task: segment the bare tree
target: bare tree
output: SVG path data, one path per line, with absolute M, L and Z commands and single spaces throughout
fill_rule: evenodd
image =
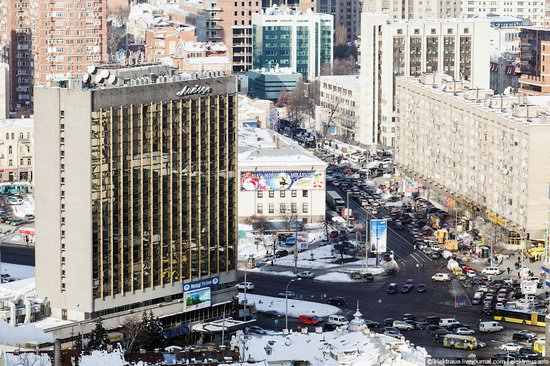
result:
M 357 75 L 359 70 L 356 58 L 352 55 L 345 58 L 334 58 L 332 66 L 328 64 L 323 65 L 321 69 L 321 75 Z
M 299 126 L 303 126 L 306 118 L 314 117 L 315 107 L 315 94 L 314 87 L 311 82 L 310 84 L 299 80 L 292 91 L 282 91 L 278 99 L 277 104 L 280 107 L 286 107 L 287 113 L 289 120 Z
M 129 15 L 129 11 L 130 11 L 128 7 L 118 7 L 108 11 L 107 18 L 108 18 L 107 33 L 107 39 L 108 53 L 111 57 L 117 52 L 120 47 L 127 47 L 123 42 L 126 38 L 127 32 L 126 25 Z
M 145 325 L 143 321 L 138 316 L 134 316 L 128 318 L 123 322 L 121 330 L 123 334 L 126 341 L 126 352 L 129 353 L 133 351 L 134 346 L 136 346 L 136 343 L 139 343 L 139 339 L 143 336 L 145 329 Z

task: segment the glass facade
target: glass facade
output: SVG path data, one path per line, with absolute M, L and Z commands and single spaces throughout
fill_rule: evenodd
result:
M 438 63 L 439 59 L 438 58 L 439 54 L 438 50 L 439 40 L 437 37 L 426 37 L 426 73 L 434 73 L 438 72 Z
M 302 74 L 303 76 L 307 78 L 309 65 L 309 30 L 307 26 L 298 26 L 296 35 L 297 55 L 296 59 L 297 67 L 296 65 L 297 72 Z
M 443 73 L 453 76 L 455 75 L 455 37 L 451 36 L 444 36 L 443 53 Z
M 460 77 L 464 80 L 471 80 L 471 49 L 472 45 L 470 36 L 460 36 L 460 53 L 459 57 L 460 63 Z
M 410 76 L 418 76 L 421 74 L 422 62 L 422 39 L 419 37 L 410 37 L 410 59 L 409 63 L 410 71 Z
M 332 23 L 327 21 L 323 20 L 321 24 L 321 66 L 328 64 L 331 64 L 332 60 L 332 44 L 333 40 L 332 29 Z
M 268 26 L 262 27 L 255 24 L 253 32 L 254 41 L 253 62 L 253 68 L 275 68 L 277 64 L 280 67 L 291 67 L 291 27 L 287 26 Z
M 234 95 L 212 95 L 193 98 L 161 101 L 144 105 L 127 105 L 117 108 L 103 109 L 93 113 L 91 126 L 92 152 L 93 291 L 96 299 L 128 293 L 227 271 L 235 268 L 236 222 L 236 99 Z

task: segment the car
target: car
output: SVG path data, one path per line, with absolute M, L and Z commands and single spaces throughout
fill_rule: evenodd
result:
M 305 315 L 300 315 L 298 319 L 299 323 L 299 324 L 306 325 L 316 325 L 322 322 L 322 320 L 320 317 L 313 315 L 307 315 L 303 314 Z
M 512 340 L 514 341 L 527 342 L 531 342 L 535 337 L 533 334 L 528 332 L 526 333 L 523 331 L 519 331 L 521 332 L 517 332 L 512 335 Z
M 402 222 L 400 221 L 396 221 L 395 224 L 396 229 L 399 230 L 403 230 L 404 226 Z
M 383 325 L 386 326 L 391 326 L 393 323 L 395 319 L 391 318 L 387 318 L 383 320 Z
M 284 317 L 284 314 L 274 310 L 269 310 L 261 312 L 265 317 L 274 318 L 278 319 Z
M 24 221 L 20 219 L 15 219 L 10 222 L 11 225 L 15 226 L 19 226 L 25 223 L 24 222 Z
M 432 281 L 437 282 L 449 282 L 451 279 L 449 274 L 445 273 L 437 273 L 431 277 Z
M 25 214 L 25 220 L 27 221 L 31 221 L 31 222 L 35 220 L 35 215 L 31 214 L 27 214 L 26 216 Z
M 236 285 L 237 289 L 242 290 L 244 290 L 249 291 L 254 290 L 254 284 L 251 282 L 241 282 Z
M 465 327 L 459 327 L 454 330 L 454 332 L 458 335 L 471 335 L 475 334 L 475 331 L 469 328 Z
M 430 324 L 435 325 L 439 325 L 439 320 L 440 322 L 441 318 L 437 316 L 427 316 L 424 321 Z
M 365 273 L 363 276 L 363 277 L 366 281 L 370 282 L 374 281 L 374 277 L 372 273 Z
M 409 293 L 412 289 L 412 285 L 404 284 L 406 285 L 403 285 L 401 289 L 401 293 Z
M 468 328 L 467 326 L 461 323 L 457 322 L 457 323 L 450 324 L 444 327 L 447 329 L 453 332 L 457 329 L 460 328 Z
M 414 329 L 414 325 L 399 320 L 395 320 L 393 323 L 393 327 L 400 330 L 409 330 L 409 331 Z
M 364 320 L 365 325 L 369 328 L 375 328 L 379 327 L 380 324 L 377 322 L 367 319 Z
M 267 334 L 267 331 L 263 328 L 259 326 L 253 325 L 253 326 L 248 327 L 249 333 L 263 335 Z
M 382 273 L 383 276 L 395 276 L 397 274 L 397 270 L 392 268 L 388 269 L 385 269 Z
M 346 304 L 346 300 L 342 297 L 336 296 L 338 297 L 333 297 L 328 299 L 327 302 L 329 305 L 340 306 L 345 306 Z
M 531 349 L 521 347 L 518 352 L 523 356 L 529 359 L 539 359 L 540 357 L 540 355 L 538 353 Z
M 499 349 L 506 351 L 509 351 L 514 352 L 519 351 L 522 347 L 522 346 L 515 343 L 505 343 L 500 346 Z
M 324 323 L 323 326 L 323 331 L 327 332 L 336 330 L 338 327 L 338 325 L 330 323 Z
M 431 325 L 430 324 L 426 322 L 422 321 L 418 321 L 414 322 L 416 323 L 416 328 L 424 330 L 427 330 L 427 327 Z
M 438 330 L 443 328 L 437 325 L 431 324 L 427 326 L 426 329 L 428 332 L 429 333 L 433 333 Z
M 279 251 L 275 252 L 275 257 L 278 258 L 284 257 L 288 255 L 288 251 L 286 250 L 277 250 Z
M 341 315 L 330 315 L 327 319 L 326 323 L 331 323 L 339 326 L 343 326 L 349 324 L 349 322 L 345 316 Z
M 391 254 L 387 253 L 383 255 L 383 259 L 388 262 L 392 260 L 392 258 Z
M 441 329 L 435 330 L 435 331 L 431 333 L 435 336 L 442 336 L 447 335 L 452 333 L 448 330 L 443 328 Z
M 416 318 L 414 314 L 410 313 L 405 313 L 404 315 L 403 313 L 402 319 L 405 320 L 416 320 Z
M 468 277 L 466 277 L 468 276 L 462 273 L 461 273 L 457 275 L 456 274 L 456 279 L 460 281 L 466 281 Z
M 315 275 L 313 272 L 309 271 L 304 271 L 297 274 L 298 279 L 299 278 L 308 279 L 312 279 L 316 276 Z
M 350 278 L 355 280 L 359 280 L 363 279 L 363 275 L 359 272 L 353 272 L 349 275 L 350 277 Z
M 422 293 L 426 292 L 426 285 L 424 284 L 420 284 L 416 286 L 416 290 L 418 293 Z
M 278 294 L 279 297 L 290 298 L 295 298 L 296 296 L 294 292 L 290 291 L 285 291 Z
M 395 283 L 391 283 L 388 287 L 386 292 L 388 293 L 386 294 L 396 294 L 398 291 L 398 285 Z
M 402 335 L 399 331 L 395 330 L 388 330 L 383 332 L 384 335 L 399 339 L 403 336 Z

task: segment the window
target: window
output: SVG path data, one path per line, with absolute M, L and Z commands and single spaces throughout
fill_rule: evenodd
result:
M 274 205 L 273 203 L 269 203 L 269 213 L 272 214 L 274 213 Z
M 263 198 L 263 192 L 262 191 L 258 191 L 257 194 L 257 198 Z
M 22 133 L 20 133 L 19 138 L 19 139 L 23 139 L 24 138 L 24 134 Z
M 9 133 L 6 133 L 6 140 L 9 140 Z
M 292 203 L 291 206 L 291 212 L 293 213 L 297 213 L 297 205 L 296 203 Z
M 257 213 L 259 214 L 263 214 L 263 204 L 259 203 L 257 205 Z
M 303 197 L 308 197 L 308 190 L 303 190 L 302 193 Z
M 13 149 L 11 145 L 8 147 L 8 152 L 9 154 L 13 154 Z
M 11 133 L 11 139 L 15 139 L 15 136 L 14 138 L 15 134 L 13 133 Z
M 282 190 L 280 192 L 280 198 L 285 198 L 286 194 L 286 192 Z
M 297 192 L 296 190 L 292 190 L 291 193 L 292 198 L 296 198 L 297 196 Z
M 21 166 L 24 165 L 24 159 L 20 159 L 20 164 Z
M 302 206 L 302 213 L 308 213 L 308 203 L 303 203 Z
M 8 165 L 11 166 L 13 165 L 13 163 L 12 159 L 9 159 L 8 161 Z
M 33 159 L 29 158 L 27 160 L 27 165 L 31 165 L 32 163 L 31 164 L 32 160 Z
M 274 191 L 269 191 L 269 198 L 274 198 Z
M 285 213 L 286 211 L 286 205 L 285 203 L 281 203 L 280 206 L 280 213 Z

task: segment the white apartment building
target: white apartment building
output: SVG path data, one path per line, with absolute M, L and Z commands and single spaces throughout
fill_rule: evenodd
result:
M 394 95 L 394 77 L 399 76 L 418 76 L 423 73 L 441 72 L 451 75 L 457 80 L 468 80 L 476 87 L 489 88 L 489 74 L 488 69 L 490 60 L 489 45 L 490 25 L 488 21 L 480 20 L 439 19 L 435 20 L 392 20 L 388 14 L 362 13 L 360 73 L 361 90 L 360 105 L 360 122 L 356 134 L 356 141 L 363 145 L 381 144 L 387 146 L 395 146 Z
M 328 128 L 328 132 L 332 135 L 336 136 L 340 141 L 349 142 L 357 141 L 355 136 L 359 118 L 358 110 L 360 91 L 359 75 L 335 75 L 333 76 L 320 76 L 320 103 L 318 117 L 316 118 L 317 124 L 317 130 L 322 132 Z
M 34 120 L 30 118 L 22 119 L 0 119 L 0 182 L 33 181 L 33 165 L 34 143 L 33 132 L 34 134 Z
M 494 95 L 491 89 L 469 89 L 466 82 L 454 82 L 446 75 L 431 74 L 420 77 L 400 77 L 396 79 L 396 122 L 398 127 L 396 163 L 403 172 L 428 185 L 444 191 L 475 212 L 481 212 L 510 231 L 529 234 L 531 238 L 542 238 L 549 205 L 548 189 L 550 181 L 550 111 L 548 104 L 550 96 L 534 96 Z
M 239 222 L 245 222 L 253 216 L 261 216 L 270 220 L 283 221 L 294 215 L 295 219 L 304 223 L 318 223 L 323 221 L 325 217 L 326 185 L 326 172 L 327 164 L 302 147 L 296 142 L 271 130 L 256 128 L 238 128 L 238 159 L 239 163 L 238 212 Z
M 363 6 L 363 11 L 388 14 L 393 19 L 427 19 L 456 18 L 460 16 L 460 0 L 365 0 Z
M 461 0 L 461 8 L 460 13 L 462 17 L 469 18 L 480 16 L 486 14 L 496 14 L 502 16 L 508 16 L 528 19 L 537 25 L 541 25 L 544 23 L 545 11 L 545 0 Z

